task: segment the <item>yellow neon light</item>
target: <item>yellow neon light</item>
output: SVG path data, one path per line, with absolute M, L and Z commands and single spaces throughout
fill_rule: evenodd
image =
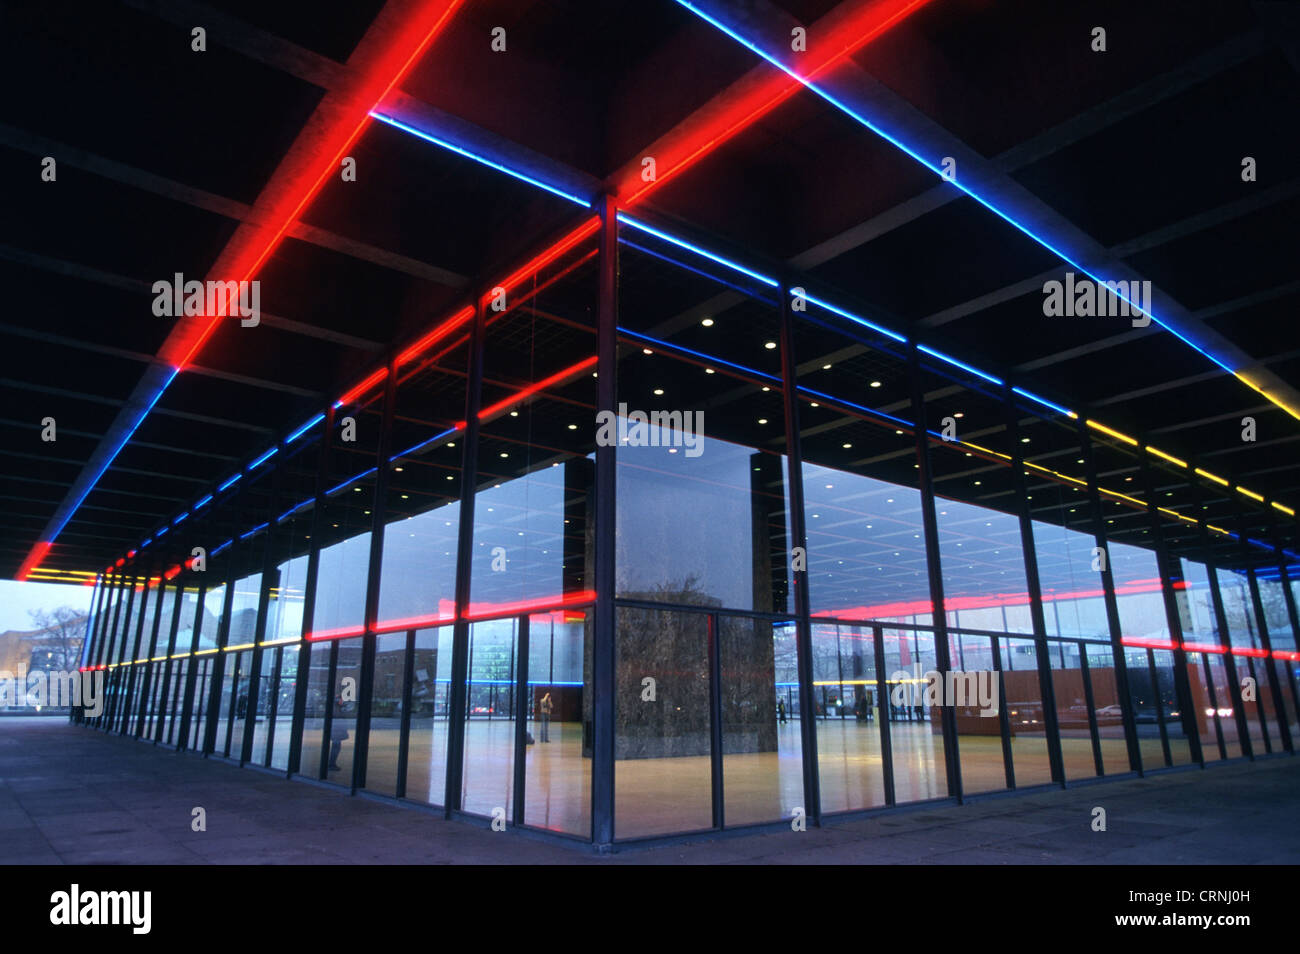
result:
M 1250 498 L 1262 503 L 1265 499 L 1264 497 L 1239 485 L 1238 485 L 1236 489 L 1240 493 Z
M 1225 487 L 1230 486 L 1230 482 L 1216 475 L 1206 471 L 1198 467 L 1193 469 L 1195 473 Z
M 1099 431 L 1130 445 L 1135 447 L 1139 446 L 1139 442 L 1130 437 L 1112 429 L 1095 421 L 1089 419 L 1085 421 L 1087 425 Z
M 1183 468 L 1188 468 L 1187 462 L 1166 453 L 1154 447 L 1148 445 L 1145 449 L 1150 453 L 1156 456 Z

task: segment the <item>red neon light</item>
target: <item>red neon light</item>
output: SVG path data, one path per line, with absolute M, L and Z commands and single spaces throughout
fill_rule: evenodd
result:
M 306 635 L 304 639 L 308 641 L 319 641 L 363 635 L 365 631 L 365 625 L 357 625 L 348 627 L 313 632 Z
M 630 207 L 667 181 L 689 168 L 731 138 L 751 125 L 802 89 L 803 84 L 782 72 L 777 72 L 739 94 L 735 103 L 717 108 L 717 115 L 699 120 L 694 129 L 689 121 L 657 142 L 646 153 L 656 157 L 656 179 L 648 183 L 641 183 L 639 162 L 628 170 L 614 194 L 627 197 L 619 201 L 621 207 Z M 924 5 L 929 0 L 884 0 L 870 4 L 829 31 L 818 41 L 816 54 L 811 48 L 801 61 L 809 66 L 801 74 L 808 81 L 837 65 L 872 40 Z
M 1227 652 L 1227 648 L 1216 644 L 1212 644 L 1195 642 L 1184 642 L 1183 647 L 1186 651 L 1193 652 L 1198 652 L 1210 654 L 1223 654 Z
M 439 611 L 436 613 L 413 617 L 381 621 L 373 627 L 373 633 L 380 634 L 410 629 L 417 629 L 443 625 L 455 622 L 454 602 L 445 599 L 439 601 Z
M 1248 647 L 1232 647 L 1228 649 L 1232 654 L 1257 658 L 1264 658 L 1269 655 L 1268 651 L 1263 649 Z
M 1123 645 L 1144 648 L 1172 650 L 1178 648 L 1177 643 L 1172 640 L 1165 640 L 1152 638 L 1136 637 L 1121 637 L 1121 642 Z
M 387 368 L 381 368 L 364 379 L 360 383 L 350 390 L 339 399 L 342 405 L 350 405 L 360 396 L 385 379 L 387 372 Z
M 431 331 L 398 355 L 396 364 L 400 367 L 421 354 L 432 345 L 473 317 L 476 310 L 471 306 L 466 306 Z
M 1300 652 L 1281 650 L 1274 650 L 1272 655 L 1276 658 L 1292 661 L 1300 661 Z
M 39 541 L 33 547 L 17 572 L 16 579 L 20 581 L 27 580 L 31 572 L 38 568 L 52 546 L 52 541 Z
M 595 590 L 585 590 L 558 597 L 548 597 L 539 599 L 496 604 L 483 602 L 470 604 L 463 618 L 470 621 L 480 620 L 500 616 L 529 614 L 594 602 L 596 595 Z
M 222 254 L 216 273 L 223 276 L 240 275 L 240 281 L 250 281 L 282 241 L 287 232 L 339 166 L 340 161 L 371 122 L 368 114 L 408 73 L 464 0 L 431 0 L 420 5 L 403 25 L 387 24 L 367 35 L 350 61 L 360 78 L 345 91 L 327 95 L 317 113 L 340 117 L 308 137 L 300 137 L 262 194 L 267 201 L 257 203 L 266 210 L 258 217 L 264 224 L 240 229 Z M 177 370 L 184 370 L 214 332 L 221 318 L 210 315 L 188 347 L 182 342 L 167 351 L 184 351 L 178 359 L 164 356 Z
M 125 564 L 125 558 L 119 558 L 116 562 L 115 567 L 120 568 Z
M 498 284 L 508 291 L 525 279 L 559 257 L 586 238 L 595 233 L 600 228 L 600 219 L 598 216 L 588 220 L 524 265 Z
M 173 579 L 182 572 L 182 567 L 179 565 L 174 565 L 164 573 L 164 578 L 169 581 Z
M 480 411 L 479 419 L 484 420 L 524 400 L 530 396 L 549 387 L 565 381 L 586 369 L 595 365 L 598 357 L 594 355 L 574 365 L 555 373 L 544 379 L 535 383 L 508 397 L 499 401 Z M 458 422 L 457 429 L 465 427 L 465 422 Z

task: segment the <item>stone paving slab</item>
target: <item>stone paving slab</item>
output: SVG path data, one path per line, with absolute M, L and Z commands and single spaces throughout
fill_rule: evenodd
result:
M 1300 758 L 1279 757 L 1050 791 L 867 816 L 827 818 L 825 828 L 799 832 L 765 829 L 598 854 L 588 848 L 480 826 L 381 801 L 351 797 L 343 790 L 303 783 L 70 725 L 58 718 L 17 717 L 0 720 L 0 864 L 503 864 L 838 864 L 871 865 L 921 864 L 1056 865 L 1083 864 L 1295 864 L 1300 862 Z M 191 831 L 191 810 L 198 805 L 207 810 L 207 831 Z M 1107 809 L 1107 832 L 1091 831 L 1092 808 Z

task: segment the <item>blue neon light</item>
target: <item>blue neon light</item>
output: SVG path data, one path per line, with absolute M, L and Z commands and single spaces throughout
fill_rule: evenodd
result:
M 153 542 L 153 538 L 149 538 L 141 543 L 138 549 L 142 550 L 148 546 Z
M 189 517 L 190 513 L 188 510 L 174 519 L 173 524 L 174 525 L 178 524 Z
M 914 425 L 909 421 L 869 407 L 861 405 L 800 385 L 796 388 L 797 392 L 820 398 L 832 404 L 857 410 L 875 417 L 884 418 L 913 430 Z
M 373 467 L 368 470 L 344 481 L 335 487 L 327 491 L 324 496 L 331 496 L 352 484 L 365 479 L 371 475 L 377 473 L 378 467 Z
M 300 438 L 309 430 L 323 421 L 325 417 L 324 413 L 320 413 L 303 425 L 286 439 L 285 443 L 290 444 Z
M 249 466 L 250 470 L 254 469 L 264 463 L 277 453 L 279 449 L 278 446 L 270 449 L 254 461 Z
M 192 510 L 193 511 L 197 510 L 210 503 L 213 499 L 213 495 L 207 495 L 196 502 Z
M 156 539 L 169 532 L 171 526 L 165 526 L 155 532 L 154 539 Z
M 906 343 L 907 339 L 903 336 L 859 316 L 849 312 L 809 295 L 805 292 L 801 297 L 807 301 L 821 308 L 860 324 L 901 343 Z M 791 295 L 796 294 L 792 288 Z
M 426 141 L 458 154 L 551 193 L 585 208 L 590 208 L 593 200 L 581 198 L 533 177 L 509 168 L 501 164 L 408 125 L 394 118 L 378 112 L 370 112 L 371 117 Z
M 173 367 L 170 373 L 151 398 L 118 444 L 109 455 L 85 490 L 47 537 L 51 543 L 58 537 L 89 494 L 97 485 L 101 478 L 146 417 L 152 410 L 180 369 Z
M 658 345 L 664 349 L 694 356 L 703 359 L 714 366 L 727 367 L 744 373 L 762 378 L 780 385 L 781 381 L 779 377 L 678 345 L 648 336 L 620 326 L 617 333 L 636 339 Z
M 215 557 L 217 556 L 226 549 L 230 547 L 233 542 L 233 538 L 225 542 L 212 551 L 211 556 Z
M 956 359 L 923 345 L 917 344 L 918 349 L 924 352 L 978 376 L 992 383 L 1000 386 L 1004 384 L 1002 380 L 979 370 Z
M 719 276 L 691 266 L 660 251 L 655 250 L 625 238 L 619 237 L 619 243 L 664 262 L 668 263 L 677 268 L 705 278 L 710 281 L 731 289 L 747 297 L 756 297 L 756 292 L 752 289 L 747 289 L 727 281 Z
M 1066 416 L 1070 416 L 1072 412 L 1041 397 L 1014 385 L 1013 392 L 1045 406 Z
M 218 493 L 223 492 L 242 478 L 242 474 L 236 474 L 218 487 L 217 491 Z
M 391 463 L 403 458 L 414 455 L 424 448 L 445 438 L 456 433 L 458 429 L 454 427 L 419 443 L 404 451 L 389 458 L 389 462 Z
M 750 270 L 717 254 L 710 252 L 683 240 L 658 230 L 629 216 L 622 212 L 617 212 L 618 222 L 626 224 L 720 264 L 746 275 L 771 287 L 779 287 L 779 281 Z
M 283 522 L 284 520 L 313 503 L 314 498 L 309 498 L 295 506 L 278 517 L 275 522 L 278 524 Z
M 240 535 L 240 540 L 245 540 L 261 531 L 269 526 L 269 523 L 262 523 L 262 524 L 251 529 Z
M 815 83 L 805 78 L 753 43 L 701 10 L 688 0 L 675 0 L 680 4 L 771 64 L 865 127 L 890 143 L 964 193 L 1027 236 L 1097 282 L 1104 282 L 1097 275 L 1051 243 L 992 204 L 954 178 L 948 178 L 940 168 Z M 1116 290 L 1116 295 L 1142 314 L 1147 315 L 1164 329 L 1229 373 L 1236 373 L 1228 364 L 1198 346 L 1176 330 L 1170 327 L 1149 311 L 1142 308 Z

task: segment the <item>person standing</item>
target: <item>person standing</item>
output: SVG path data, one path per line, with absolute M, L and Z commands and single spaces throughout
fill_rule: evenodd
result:
M 540 741 L 544 743 L 549 742 L 549 727 L 550 719 L 553 709 L 553 704 L 550 693 L 548 692 L 543 695 L 538 706 L 539 710 L 541 727 L 540 732 Z
M 336 694 L 334 702 L 334 710 L 330 733 L 331 744 L 328 768 L 332 771 L 342 770 L 337 761 L 341 753 L 343 741 L 347 740 L 350 736 L 344 721 L 344 703 L 341 694 Z

